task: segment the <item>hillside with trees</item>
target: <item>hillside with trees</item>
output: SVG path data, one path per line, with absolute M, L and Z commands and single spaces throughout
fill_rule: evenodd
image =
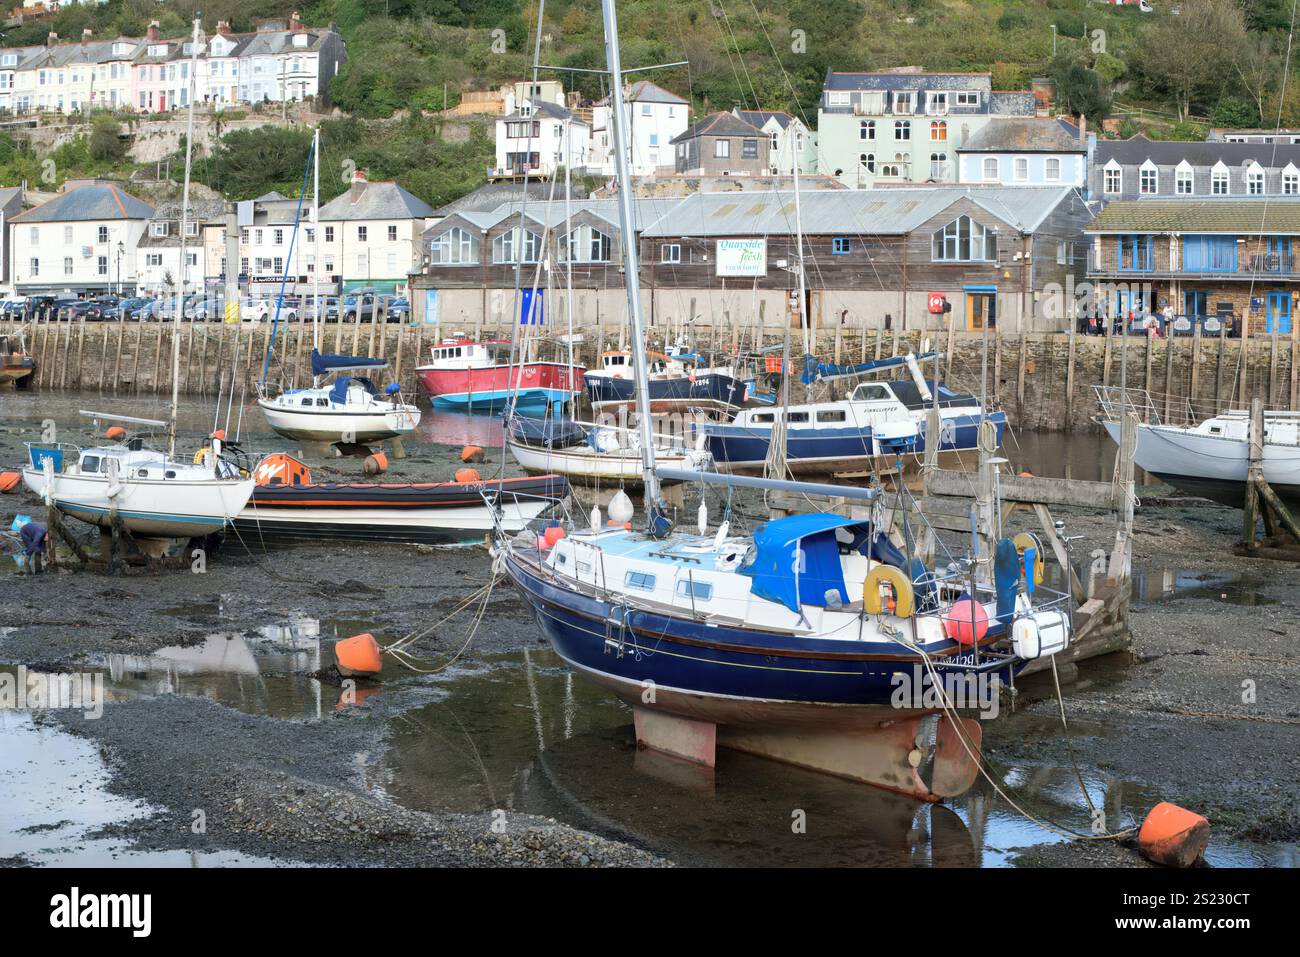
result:
M 655 81 L 691 98 L 697 110 L 760 107 L 790 110 L 812 122 L 826 70 L 868 70 L 910 64 L 938 70 L 991 71 L 995 89 L 1024 88 L 1035 75 L 1055 79 L 1060 107 L 1098 122 L 1106 115 L 1122 117 L 1120 135 L 1142 131 L 1154 137 L 1200 139 L 1208 126 L 1300 126 L 1300 86 L 1294 82 L 1299 55 L 1288 46 L 1293 8 L 1282 0 L 1152 0 L 1156 11 L 1071 0 L 621 0 L 619 7 L 625 67 L 688 60 L 689 66 L 655 72 Z M 323 133 L 326 162 L 350 160 L 375 175 L 395 178 L 431 203 L 443 202 L 479 182 L 492 154 L 487 135 L 445 138 L 435 113 L 455 105 L 464 91 L 490 89 L 529 75 L 535 4 L 516 0 L 215 0 L 202 5 L 206 29 L 226 19 L 236 31 L 253 29 L 255 18 L 283 16 L 296 9 L 310 25 L 336 22 L 348 44 L 349 61 L 332 83 L 331 99 L 350 118 L 326 123 Z M 240 199 L 273 188 L 297 190 L 307 134 L 299 130 L 231 133 L 200 165 L 204 181 Z M 172 0 L 111 0 L 103 5 L 66 6 L 51 18 L 7 28 L 4 44 L 42 43 L 50 28 L 70 39 L 88 27 L 99 37 L 141 33 L 156 18 L 167 36 L 185 34 L 192 5 Z M 548 0 L 541 59 L 543 63 L 597 70 L 605 63 L 598 0 Z M 604 93 L 604 79 L 593 73 L 569 73 L 563 80 L 593 99 Z M 113 165 L 90 137 L 65 160 Z M 0 176 L 25 161 L 0 142 Z

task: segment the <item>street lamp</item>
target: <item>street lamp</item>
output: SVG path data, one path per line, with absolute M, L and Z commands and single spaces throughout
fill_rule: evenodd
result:
M 1055 58 L 1057 50 L 1057 27 L 1055 24 L 1051 24 L 1052 38 L 1052 54 Z
M 116 251 L 117 293 L 120 298 L 122 293 L 121 276 L 121 262 L 125 252 L 125 246 L 123 242 L 119 241 L 116 246 Z

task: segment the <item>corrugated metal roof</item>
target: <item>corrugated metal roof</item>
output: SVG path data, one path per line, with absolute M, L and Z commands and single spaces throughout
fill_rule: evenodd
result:
M 1085 229 L 1089 232 L 1162 232 L 1251 234 L 1256 233 L 1273 233 L 1300 234 L 1300 197 L 1286 196 L 1263 200 L 1253 197 L 1205 199 L 1200 198 L 1116 200 L 1108 203 L 1102 211 Z
M 15 216 L 11 221 L 27 223 L 89 221 L 128 219 L 149 219 L 153 214 L 153 207 L 110 184 L 91 184 L 71 190 L 41 205 Z
M 905 235 L 962 198 L 970 199 L 996 217 L 1023 232 L 1031 232 L 1070 193 L 1070 187 L 927 186 L 915 188 L 888 188 L 865 190 L 808 191 L 800 194 L 802 227 L 806 235 L 870 234 L 881 235 Z M 688 196 L 643 231 L 646 236 L 731 236 L 792 234 L 795 229 L 793 191 L 754 193 L 741 202 L 732 193 L 699 193 Z
M 421 219 L 435 215 L 433 208 L 394 182 L 368 182 L 354 203 L 351 188 L 322 206 L 318 215 L 321 221 L 375 220 L 416 218 Z

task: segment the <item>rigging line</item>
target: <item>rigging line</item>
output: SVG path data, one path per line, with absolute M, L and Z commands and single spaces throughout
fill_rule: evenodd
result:
M 761 103 L 748 68 L 745 63 L 738 39 L 730 23 L 730 19 L 725 7 L 723 0 L 716 0 L 718 8 L 721 13 L 728 33 L 731 37 L 737 52 L 737 57 L 740 61 L 750 88 L 750 94 L 753 98 L 756 110 L 761 110 Z

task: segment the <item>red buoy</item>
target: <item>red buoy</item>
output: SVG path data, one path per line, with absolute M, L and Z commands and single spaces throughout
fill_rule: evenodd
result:
M 461 461 L 466 464 L 475 464 L 482 463 L 485 459 L 485 450 L 481 447 L 473 445 L 467 445 L 462 448 L 461 453 Z
M 382 668 L 381 653 L 377 643 L 372 634 L 364 633 L 339 641 L 335 646 L 335 653 L 339 671 L 345 675 L 361 675 L 365 676 L 378 674 Z
M 1208 843 L 1210 824 L 1206 818 L 1169 802 L 1161 802 L 1151 810 L 1142 824 L 1138 837 L 1140 851 L 1145 858 L 1164 866 L 1184 868 L 1191 866 L 1202 857 Z
M 388 461 L 385 453 L 381 451 L 372 454 L 365 459 L 363 467 L 366 474 L 379 474 L 385 472 L 388 467 Z
M 481 475 L 477 469 L 469 468 L 463 468 L 457 470 L 454 474 L 455 483 L 466 484 L 481 482 Z
M 985 637 L 989 627 L 989 620 L 987 612 L 982 604 L 968 599 L 963 599 L 953 604 L 943 616 L 945 635 L 963 645 L 971 645 Z
M 12 491 L 17 488 L 21 480 L 21 473 L 16 471 L 7 471 L 5 472 L 0 472 L 0 493 L 7 493 Z
M 113 441 L 119 441 L 125 439 L 126 435 L 126 430 L 120 426 L 112 426 L 107 429 L 105 433 L 106 438 Z

